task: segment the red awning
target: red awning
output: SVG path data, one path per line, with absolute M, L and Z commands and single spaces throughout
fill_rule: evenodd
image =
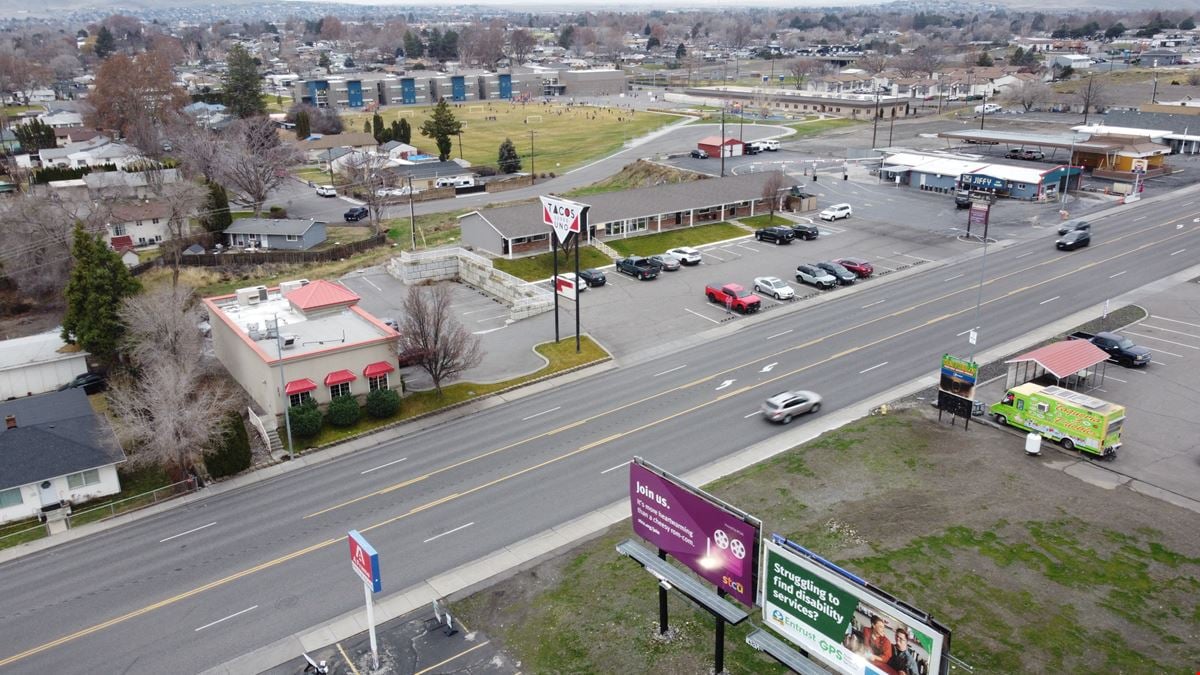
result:
M 317 389 L 317 385 L 309 379 L 305 378 L 288 382 L 285 387 L 286 394 L 290 396 Z
M 378 362 L 370 364 L 364 369 L 363 373 L 365 377 L 377 377 L 394 371 L 395 367 L 388 362 Z
M 358 378 L 354 373 L 348 370 L 340 370 L 328 374 L 324 380 L 325 386 L 332 386 L 353 381 Z

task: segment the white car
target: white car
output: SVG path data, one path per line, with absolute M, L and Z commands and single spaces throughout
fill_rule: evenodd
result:
M 795 295 L 794 289 L 787 283 L 777 277 L 759 277 L 754 279 L 754 290 L 758 293 L 772 296 L 778 300 L 793 299 Z
M 680 263 L 684 265 L 698 265 L 701 261 L 702 256 L 700 251 L 692 247 L 684 246 L 668 250 L 667 253 L 679 259 Z
M 982 104 L 974 107 L 974 112 L 978 114 L 982 113 L 985 114 L 993 114 L 1001 112 L 1003 109 L 1000 105 L 992 103 L 985 104 Z
M 316 187 L 316 195 L 323 197 L 336 197 L 337 195 L 336 189 L 330 185 L 320 185 Z
M 376 196 L 383 197 L 404 197 L 409 196 L 410 192 L 409 188 L 406 185 L 401 187 L 385 188 L 380 188 L 376 190 Z M 413 190 L 411 194 L 419 194 L 421 190 Z
M 850 204 L 843 203 L 841 204 L 835 204 L 828 207 L 819 213 L 818 217 L 823 220 L 828 221 L 832 221 L 845 218 L 849 218 L 852 214 L 852 209 Z

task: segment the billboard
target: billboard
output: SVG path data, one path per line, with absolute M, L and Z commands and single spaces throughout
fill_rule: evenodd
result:
M 989 221 L 990 207 L 987 203 L 978 203 L 973 201 L 968 212 L 968 224 L 971 225 L 987 226 Z
M 982 174 L 968 173 L 960 174 L 960 183 L 962 187 L 970 189 L 977 189 L 1003 191 L 1006 187 L 1006 182 L 1002 179 Z
M 769 540 L 764 546 L 762 582 L 763 621 L 771 628 L 838 673 L 858 675 L 894 675 L 899 673 L 939 675 L 946 646 L 946 634 L 872 592 L 864 585 L 834 572 L 816 561 Z
M 671 477 L 654 471 L 635 460 L 630 465 L 630 496 L 633 528 L 636 533 L 745 605 L 751 607 L 755 605 L 758 546 L 761 526 L 744 515 L 739 515 L 719 504 L 715 499 Z
M 974 362 L 947 354 L 943 354 L 939 382 L 939 390 L 966 399 L 973 400 L 978 374 L 978 365 Z
M 375 550 L 357 530 L 351 530 L 348 534 L 350 557 L 353 570 L 367 584 L 371 586 L 373 592 L 381 592 L 381 580 L 378 554 Z
M 557 236 L 560 243 L 565 242 L 570 233 L 579 233 L 586 228 L 587 212 L 590 206 L 556 197 L 540 196 L 543 210 L 543 223 L 552 227 Z

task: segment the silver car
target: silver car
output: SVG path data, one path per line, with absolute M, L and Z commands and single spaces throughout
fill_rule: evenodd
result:
M 799 265 L 796 269 L 796 277 L 797 281 L 825 289 L 832 288 L 838 285 L 838 280 L 825 270 L 813 264 Z
M 665 253 L 653 256 L 649 259 L 656 263 L 663 269 L 667 271 L 675 271 L 680 269 L 681 260 L 670 253 Z
M 772 296 L 779 300 L 791 299 L 795 297 L 794 289 L 787 283 L 777 277 L 759 277 L 754 279 L 754 288 L 755 292 Z
M 795 416 L 808 413 L 817 413 L 820 409 L 822 399 L 820 395 L 814 392 L 805 390 L 783 392 L 769 398 L 762 404 L 762 413 L 767 420 L 784 424 L 790 423 Z

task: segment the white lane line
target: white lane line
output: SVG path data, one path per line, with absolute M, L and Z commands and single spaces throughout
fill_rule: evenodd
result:
M 1039 305 L 1043 305 L 1056 300 L 1060 298 L 1062 296 L 1055 296 L 1051 298 L 1038 303 Z
M 663 375 L 679 370 L 686 367 L 686 363 L 678 366 L 655 374 L 653 377 L 657 377 Z
M 701 253 L 703 254 L 701 255 L 707 255 L 711 257 L 715 258 L 721 261 L 724 261 L 725 259 L 712 253 L 706 251 Z
M 508 327 L 507 324 L 506 326 L 502 326 L 495 328 L 472 332 L 473 335 L 481 335 L 502 330 Z
M 198 632 L 218 624 L 222 622 L 236 617 L 258 608 L 258 604 L 222 618 L 194 629 L 194 632 Z
M 194 533 L 212 526 L 216 524 L 216 520 L 208 524 L 159 540 L 159 543 L 163 543 L 186 535 Z
M 859 374 L 863 374 L 888 364 L 888 362 L 884 362 L 880 363 L 866 369 L 859 371 Z
M 1195 201 L 1190 201 L 1183 204 L 1181 205 L 1185 207 L 1195 204 Z
M 364 475 L 380 469 L 388 467 L 401 462 L 406 461 L 407 458 L 401 458 L 360 472 L 360 475 Z
M 755 248 L 748 246 L 744 244 L 738 244 L 738 248 L 743 248 L 755 253 L 759 252 L 759 250 Z
M 1200 324 L 1192 323 L 1180 320 L 1172 319 L 1159 315 L 1151 315 L 1149 318 L 1156 320 L 1171 321 L 1169 322 L 1178 323 L 1198 328 L 1200 328 Z
M 956 333 L 956 337 L 960 337 L 969 333 L 974 330 L 976 330 L 976 328 L 971 328 L 963 331 L 957 334 Z
M 437 539 L 445 536 L 462 530 L 474 525 L 474 521 L 442 533 L 429 538 L 423 541 L 423 543 L 429 543 Z
M 1018 259 L 1031 255 L 1037 251 L 1028 251 L 1030 252 L 1023 253 L 1014 257 L 1014 259 Z
M 861 307 L 863 309 L 869 308 L 883 303 L 886 302 L 886 299 L 881 299 L 881 300 L 871 303 L 868 304 Z
M 507 317 L 508 313 L 497 315 L 491 317 L 487 317 L 483 319 L 476 320 L 476 322 L 480 323 L 493 320 Z
M 382 289 L 371 281 L 370 279 L 366 277 L 362 277 L 364 281 L 380 292 L 382 292 Z
M 1183 358 L 1182 355 L 1163 350 L 1157 348 L 1145 347 L 1156 354 L 1165 354 L 1169 355 L 1173 357 Z
M 744 416 L 743 419 L 748 419 L 748 418 L 756 416 L 761 415 L 761 411 L 756 410 L 752 413 Z
M 694 315 L 719 325 L 720 322 L 709 317 L 703 315 L 687 308 L 685 308 L 685 312 L 686 311 Z
M 1174 256 L 1183 252 L 1186 251 L 1186 248 L 1182 249 L 1180 249 L 1176 251 L 1169 254 L 1169 256 Z
M 795 329 L 790 329 L 769 336 L 765 339 L 769 340 L 791 333 Z
M 1167 343 L 1200 351 L 1200 347 L 1153 336 L 1129 331 L 1124 331 L 1128 334 Z M 1180 356 L 1179 354 L 1174 356 Z
M 962 277 L 965 275 L 962 273 L 959 274 L 942 280 L 945 282 L 948 282 Z
M 553 408 L 525 417 L 520 421 L 527 421 L 536 417 L 556 411 L 562 408 L 561 406 L 557 406 Z
M 1122 383 L 1127 383 L 1127 381 L 1108 375 L 1105 375 L 1104 378 L 1106 380 L 1113 380 Z
M 1193 338 L 1200 339 L 1200 335 L 1189 333 L 1186 332 L 1148 324 L 1144 323 L 1140 323 L 1141 327 L 1164 331 L 1182 335 Z
M 1128 271 L 1124 270 L 1122 271 L 1109 276 L 1110 279 L 1115 278 L 1124 274 Z
M 1149 216 L 1142 216 L 1140 217 L 1136 218 L 1131 222 L 1138 222 L 1147 218 Z
M 630 460 L 617 465 L 612 467 L 601 472 L 602 475 L 616 470 L 626 466 L 630 464 L 632 460 Z

